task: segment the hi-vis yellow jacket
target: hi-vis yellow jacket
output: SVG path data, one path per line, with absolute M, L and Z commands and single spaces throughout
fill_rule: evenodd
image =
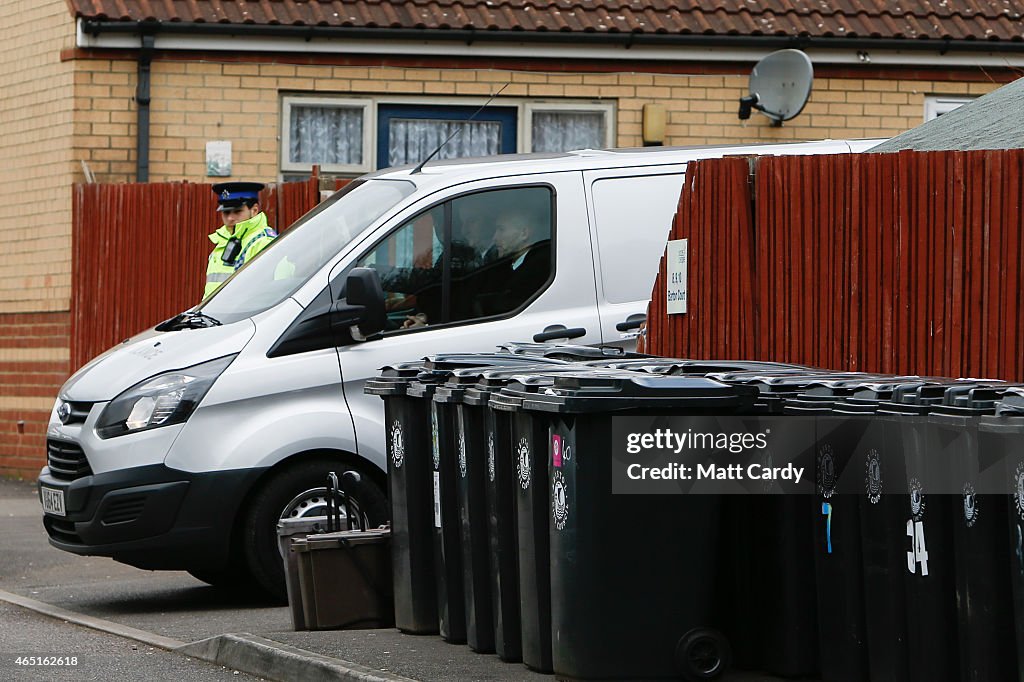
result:
M 261 212 L 251 218 L 235 225 L 234 235 L 239 238 L 242 247 L 239 257 L 232 263 L 224 263 L 222 259 L 225 247 L 232 235 L 224 224 L 208 237 L 215 246 L 209 257 L 206 282 L 203 298 L 209 297 L 232 274 L 246 262 L 267 246 L 277 237 L 277 233 L 268 225 L 265 213 Z

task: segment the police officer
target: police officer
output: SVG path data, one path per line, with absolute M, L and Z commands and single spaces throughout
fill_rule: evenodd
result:
M 219 202 L 217 209 L 225 223 L 208 237 L 215 246 L 209 257 L 204 295 L 204 299 L 210 296 L 236 270 L 267 246 L 277 237 L 277 233 L 268 224 L 266 215 L 261 211 L 258 202 L 258 192 L 264 188 L 263 183 L 247 182 L 229 182 L 213 185 L 213 192 L 217 195 Z

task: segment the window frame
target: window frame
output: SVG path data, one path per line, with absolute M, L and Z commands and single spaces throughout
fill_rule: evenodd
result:
M 291 108 L 296 105 L 331 106 L 363 109 L 363 162 L 359 164 L 319 164 L 322 173 L 355 176 L 381 168 L 378 157 L 378 107 L 390 105 L 415 105 L 433 107 L 479 107 L 488 101 L 487 96 L 394 96 L 378 95 L 356 96 L 340 94 L 336 96 L 324 93 L 282 92 L 279 129 L 280 144 L 279 149 L 278 177 L 311 173 L 313 164 L 289 162 Z M 490 106 L 516 108 L 517 153 L 531 153 L 533 144 L 532 135 L 533 116 L 535 112 L 565 112 L 592 113 L 596 111 L 604 113 L 606 126 L 604 148 L 614 147 L 617 139 L 617 100 L 573 99 L 558 100 L 515 97 L 497 97 Z
M 615 111 L 615 103 L 611 101 L 602 102 L 586 101 L 573 102 L 563 101 L 540 100 L 523 103 L 521 145 L 523 153 L 533 153 L 532 127 L 534 114 L 550 112 L 565 113 L 587 113 L 602 112 L 605 116 L 605 140 L 601 148 L 613 148 L 616 137 L 615 124 L 616 120 Z
M 312 172 L 313 163 L 292 162 L 289 158 L 291 137 L 290 130 L 292 106 L 317 106 L 361 110 L 362 120 L 362 164 L 318 164 L 322 172 L 342 174 L 361 174 L 371 172 L 375 163 L 375 152 L 371 145 L 375 133 L 370 129 L 371 121 L 375 120 L 375 103 L 372 99 L 364 98 L 309 96 L 292 94 L 282 95 L 279 174 Z
M 948 113 L 956 109 L 965 104 L 975 101 L 978 96 L 958 95 L 927 95 L 925 98 L 925 104 L 924 121 L 927 122 L 936 119 L 942 114 Z

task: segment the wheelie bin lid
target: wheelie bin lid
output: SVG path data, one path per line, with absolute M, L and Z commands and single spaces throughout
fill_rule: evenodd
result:
M 573 413 L 607 412 L 639 409 L 692 410 L 723 409 L 730 413 L 751 409 L 757 396 L 756 388 L 726 384 L 701 377 L 663 376 L 637 373 L 619 376 L 590 372 L 555 374 L 552 385 L 523 399 L 522 409 L 546 412 Z
M 788 401 L 799 395 L 810 385 L 817 381 L 831 380 L 836 381 L 844 378 L 859 379 L 868 376 L 862 373 L 842 373 L 811 369 L 810 371 L 750 372 L 727 379 L 719 374 L 710 374 L 707 378 L 722 381 L 729 384 L 754 386 L 758 391 L 757 401 L 761 410 L 775 414 L 783 412 Z
M 400 395 L 405 395 L 409 384 L 417 379 L 418 374 L 423 370 L 423 361 L 413 361 L 384 366 L 379 371 L 379 376 L 368 380 L 364 386 L 364 394 L 377 395 L 382 397 Z
M 444 383 L 455 370 L 466 368 L 509 366 L 525 366 L 537 364 L 537 358 L 523 355 L 516 355 L 506 352 L 493 352 L 489 353 L 451 353 L 428 356 L 423 359 L 423 366 L 415 381 L 408 385 L 407 395 L 422 398 L 430 398 L 439 386 Z
M 885 379 L 886 375 L 866 374 L 851 379 L 848 375 L 838 375 L 813 380 L 809 383 L 797 394 L 786 400 L 784 408 L 784 412 L 796 414 L 831 412 L 837 403 L 854 394 L 859 388 Z
M 774 372 L 780 370 L 793 370 L 805 372 L 815 371 L 811 367 L 764 361 L 734 360 L 701 360 L 652 357 L 652 358 L 638 358 L 616 361 L 599 360 L 585 363 L 590 366 L 600 366 L 646 372 L 654 374 L 703 376 L 712 374 L 748 372 Z
M 511 376 L 520 375 L 534 371 L 557 371 L 561 369 L 578 369 L 578 365 L 568 361 L 544 357 L 518 356 L 519 361 L 524 357 L 529 357 L 532 362 L 522 362 L 518 361 L 510 364 L 504 363 L 497 365 L 487 365 L 476 367 L 465 367 L 454 370 L 449 374 L 443 384 L 439 385 L 434 393 L 433 400 L 440 403 L 450 403 L 467 402 L 467 391 L 479 383 L 484 374 L 496 372 L 503 372 Z
M 466 387 L 463 401 L 467 404 L 477 406 L 487 406 L 492 396 L 515 381 L 524 379 L 533 372 L 539 372 L 546 375 L 563 372 L 578 371 L 581 366 L 577 363 L 566 361 L 552 361 L 548 360 L 545 364 L 533 366 L 515 367 L 486 368 L 478 376 L 475 384 Z
M 977 418 L 984 415 L 995 415 L 996 406 L 1003 396 L 1013 385 L 998 383 L 977 383 L 965 382 L 949 386 L 944 393 L 942 403 L 933 407 L 929 415 L 929 421 L 942 425 L 962 427 L 967 425 Z
M 617 346 L 597 345 L 540 343 L 534 342 L 510 342 L 499 345 L 499 348 L 507 352 L 518 355 L 533 355 L 575 361 L 597 360 L 602 358 L 615 359 L 644 358 L 659 359 L 659 356 L 654 356 L 627 350 Z
M 890 400 L 879 405 L 878 414 L 921 415 L 926 415 L 937 405 L 941 404 L 945 391 L 950 383 L 940 383 L 915 381 L 894 386 Z M 951 384 L 956 380 L 950 380 Z
M 485 379 L 503 381 L 504 385 L 498 390 L 493 390 L 487 403 L 490 408 L 505 411 L 515 411 L 523 408 L 524 402 L 534 396 L 551 389 L 555 383 L 555 377 L 560 374 L 583 373 L 593 376 L 621 377 L 644 376 L 640 373 L 624 370 L 577 367 L 573 369 L 559 368 L 553 371 L 546 370 L 542 373 L 533 373 L 513 372 L 508 375 L 501 375 L 499 370 L 489 374 Z
M 1024 416 L 1024 387 L 1013 386 L 1007 389 L 1005 393 L 996 407 L 996 414 L 1001 415 L 1020 415 Z
M 888 380 L 884 379 L 863 384 L 855 388 L 850 395 L 843 397 L 832 406 L 833 411 L 842 414 L 872 414 L 876 413 L 880 405 L 891 401 L 893 392 L 896 386 L 906 383 L 906 380 L 899 380 L 894 377 Z
M 1018 435 L 1024 433 L 1024 388 L 1015 386 L 1008 388 L 995 407 L 995 415 L 982 416 L 979 421 L 979 430 L 988 432 Z

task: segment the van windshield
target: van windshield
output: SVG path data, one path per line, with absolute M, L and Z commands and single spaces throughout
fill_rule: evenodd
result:
M 353 181 L 307 213 L 254 258 L 233 274 L 198 310 L 221 323 L 231 323 L 265 311 L 289 297 L 340 252 L 348 243 L 387 211 L 415 190 L 415 184 L 402 180 L 371 179 Z

